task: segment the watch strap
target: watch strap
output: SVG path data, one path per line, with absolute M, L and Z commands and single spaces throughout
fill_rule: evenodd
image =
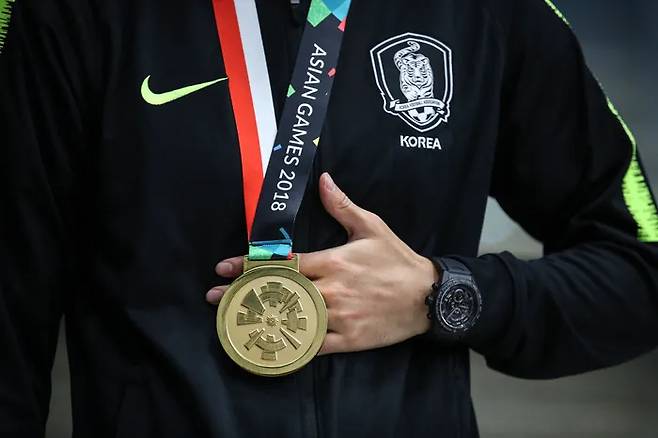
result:
M 471 272 L 466 265 L 459 261 L 448 257 L 442 257 L 434 259 L 439 265 L 443 273 L 448 272 L 449 274 L 463 276 L 471 277 Z M 445 275 L 442 275 L 442 283 L 447 279 Z

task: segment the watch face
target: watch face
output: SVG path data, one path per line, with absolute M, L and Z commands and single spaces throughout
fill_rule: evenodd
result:
M 442 291 L 439 296 L 438 309 L 438 316 L 444 328 L 452 332 L 464 332 L 470 329 L 478 319 L 481 309 L 481 301 L 479 293 L 475 288 L 468 284 L 456 282 L 449 282 L 442 287 Z

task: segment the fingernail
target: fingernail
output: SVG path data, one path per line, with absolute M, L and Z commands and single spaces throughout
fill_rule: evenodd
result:
M 336 189 L 336 185 L 333 180 L 329 173 L 325 173 L 325 177 L 324 181 L 325 189 L 331 192 L 335 191 Z
M 232 274 L 233 268 L 231 264 L 226 262 L 222 262 L 218 264 L 218 271 L 219 275 L 224 276 L 229 276 Z

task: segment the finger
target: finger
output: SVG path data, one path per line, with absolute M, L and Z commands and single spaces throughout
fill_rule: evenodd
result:
M 206 294 L 206 298 L 207 302 L 214 305 L 218 304 L 228 288 L 228 286 L 218 286 L 209 290 Z
M 336 294 L 332 285 L 331 281 L 325 277 L 318 280 L 314 280 L 313 282 L 320 292 L 328 309 L 334 307 L 337 303 Z
M 328 173 L 323 173 L 320 179 L 320 197 L 326 211 L 346 229 L 350 238 L 360 238 L 372 234 L 373 230 L 371 226 L 371 215 L 365 210 L 359 207 L 350 200 L 345 193 L 340 190 Z
M 343 326 L 342 319 L 338 318 L 338 313 L 336 309 L 329 308 L 327 309 L 328 315 L 328 330 L 335 333 L 341 333 L 343 330 Z
M 322 346 L 318 354 L 319 355 L 323 355 L 337 353 L 346 351 L 344 337 L 338 333 L 333 333 L 329 332 L 331 333 L 327 333 Z
M 334 262 L 336 258 L 334 253 L 336 249 L 333 248 L 315 252 L 298 254 L 300 271 L 303 275 L 312 280 L 320 279 L 338 268 Z
M 215 272 L 220 276 L 227 278 L 233 278 L 237 277 L 242 274 L 243 270 L 243 257 L 234 257 L 222 261 L 217 264 L 215 268 Z

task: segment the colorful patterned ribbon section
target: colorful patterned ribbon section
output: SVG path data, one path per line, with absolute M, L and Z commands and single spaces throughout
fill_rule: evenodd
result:
M 249 245 L 249 254 L 248 256 L 250 260 L 266 260 L 289 259 L 292 257 L 292 240 L 284 228 L 280 228 L 280 232 L 283 238 L 278 240 L 256 241 L 251 241 Z
M 345 23 L 351 0 L 312 0 L 286 100 L 278 129 L 267 153 L 263 152 L 263 138 L 257 138 L 255 126 L 261 124 L 255 102 L 258 96 L 251 86 L 258 74 L 268 76 L 266 64 L 253 62 L 254 70 L 249 69 L 251 51 L 246 40 L 258 34 L 259 44 L 250 44 L 262 52 L 262 42 L 253 0 L 213 0 L 218 27 L 240 142 L 247 223 L 250 234 L 249 258 L 253 260 L 270 260 L 291 258 L 294 223 L 302 201 L 326 116 L 345 28 Z M 268 160 L 263 183 L 256 159 Z M 247 22 L 240 18 L 240 8 L 250 9 L 252 16 Z M 250 216 L 258 192 L 258 198 L 255 214 Z M 260 150 L 253 146 L 261 139 Z M 271 91 L 267 90 L 271 103 Z

